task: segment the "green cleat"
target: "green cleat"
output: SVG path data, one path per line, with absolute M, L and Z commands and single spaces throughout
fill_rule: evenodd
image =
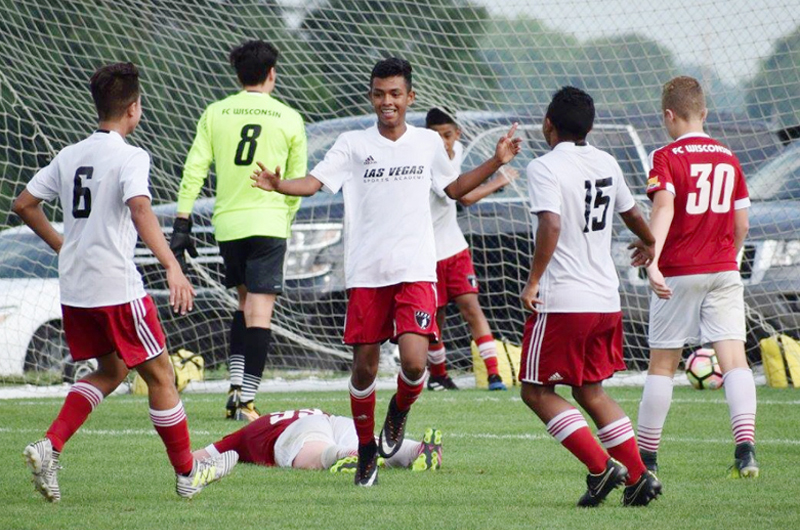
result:
M 442 462 L 442 433 L 439 429 L 428 428 L 425 432 L 420 448 L 420 452 L 416 459 L 412 462 L 410 468 L 414 471 L 436 470 L 441 468 Z

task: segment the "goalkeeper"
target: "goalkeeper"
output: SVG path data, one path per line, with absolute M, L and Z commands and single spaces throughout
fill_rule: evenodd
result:
M 276 64 L 279 54 L 275 47 L 263 41 L 248 41 L 230 51 L 230 63 L 235 69 L 242 88 L 240 92 L 209 105 L 200 117 L 195 138 L 186 160 L 178 196 L 178 211 L 170 246 L 183 265 L 185 252 L 196 258 L 197 252 L 191 237 L 191 210 L 213 163 L 216 174 L 216 197 L 212 221 L 225 267 L 225 288 L 237 288 L 238 306 L 231 323 L 229 365 L 231 385 L 226 406 L 226 418 L 251 421 L 260 417 L 253 401 L 260 382 L 271 340 L 271 319 L 276 298 L 283 288 L 283 266 L 292 222 L 299 205 L 299 199 L 252 189 L 249 177 L 255 167 L 255 160 L 267 161 L 268 166 L 280 166 L 285 179 L 305 177 L 307 166 L 307 150 L 304 123 L 299 113 L 271 96 L 276 82 Z

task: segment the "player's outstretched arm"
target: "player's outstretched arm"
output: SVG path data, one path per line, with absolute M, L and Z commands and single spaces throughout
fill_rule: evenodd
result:
M 59 253 L 63 242 L 63 237 L 54 229 L 41 208 L 41 200 L 33 195 L 25 188 L 15 200 L 12 207 L 12 211 L 22 219 L 25 224 L 29 227 L 57 253 Z
M 483 184 L 461 197 L 459 203 L 464 206 L 470 206 L 514 181 L 519 176 L 519 172 L 515 169 L 511 167 L 506 166 L 499 169 L 497 174 L 494 178 Z
M 250 178 L 253 182 L 252 186 L 259 188 L 265 191 L 275 191 L 284 195 L 295 196 L 309 196 L 313 195 L 322 188 L 322 182 L 309 174 L 301 178 L 286 180 L 281 180 L 281 168 L 277 166 L 274 172 L 269 170 L 263 163 L 257 161 L 260 171 L 256 169 Z
M 462 174 L 445 188 L 445 193 L 454 200 L 458 200 L 468 193 L 473 190 L 503 166 L 512 160 L 521 150 L 521 138 L 515 138 L 514 135 L 518 124 L 514 123 L 508 133 L 499 139 L 497 144 L 495 154 L 476 168 L 472 170 Z
M 137 196 L 129 199 L 127 204 L 131 212 L 131 218 L 141 239 L 152 252 L 167 272 L 167 280 L 170 292 L 170 306 L 177 312 L 184 314 L 192 309 L 195 292 L 190 283 L 183 273 L 179 263 L 166 241 L 157 219 L 151 208 L 151 200 L 145 196 Z
M 521 299 L 524 307 L 531 311 L 536 311 L 535 305 L 543 302 L 537 298 L 540 280 L 553 256 L 560 236 L 560 215 L 553 212 L 543 211 L 537 213 L 538 223 L 535 248 L 528 280 L 521 294 Z
M 651 288 L 659 298 L 668 299 L 672 296 L 672 291 L 666 284 L 663 276 L 658 266 L 659 259 L 674 216 L 674 195 L 666 190 L 659 190 L 653 196 L 653 206 L 650 218 L 650 229 L 655 240 L 653 259 L 647 266 L 648 277 Z

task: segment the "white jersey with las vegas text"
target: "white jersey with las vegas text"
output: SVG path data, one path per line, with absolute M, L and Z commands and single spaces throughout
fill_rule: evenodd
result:
M 438 261 L 448 258 L 468 248 L 468 244 L 457 222 L 457 201 L 448 197 L 444 192 L 432 190 L 430 197 L 430 202 L 437 256 Z M 463 156 L 463 143 L 456 141 L 453 146 L 454 156 L 451 161 L 455 174 L 460 174 Z
M 327 192 L 335 193 L 343 188 L 345 213 L 345 267 L 347 287 L 381 287 L 405 282 L 436 281 L 436 255 L 429 199 L 432 188 L 440 192 L 457 177 L 440 137 L 433 131 L 408 125 L 405 133 L 396 141 L 384 138 L 375 126 L 368 129 L 343 133 L 310 174 L 322 182 Z
M 540 312 L 567 313 L 608 313 L 620 311 L 619 282 L 610 250 L 614 212 L 626 212 L 635 206 L 635 202 L 616 160 L 607 153 L 588 145 L 577 146 L 571 142 L 561 142 L 549 153 L 532 161 L 527 167 L 528 187 L 532 213 L 551 212 L 560 215 L 560 234 L 555 252 L 540 281 L 539 298 L 544 302 L 537 307 Z M 534 235 L 538 221 L 534 215 Z
M 76 307 L 98 307 L 123 304 L 142 297 L 145 293 L 141 276 L 134 263 L 133 258 L 137 235 L 126 201 L 135 196 L 151 197 L 149 190 L 150 157 L 144 150 L 130 145 L 116 132 L 97 131 L 86 139 L 63 149 L 49 165 L 39 171 L 27 185 L 27 190 L 34 196 L 45 201 L 60 197 L 64 222 L 64 241 L 59 255 L 60 303 Z

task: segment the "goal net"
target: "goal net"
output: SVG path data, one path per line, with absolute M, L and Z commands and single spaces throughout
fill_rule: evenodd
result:
M 310 166 L 319 161 L 340 132 L 373 124 L 366 93 L 370 69 L 378 59 L 397 54 L 412 61 L 417 100 L 408 121 L 420 125 L 428 108 L 441 105 L 455 112 L 463 131 L 467 168 L 491 153 L 497 137 L 518 120 L 525 150 L 512 165 L 523 177 L 480 203 L 459 211 L 460 222 L 471 245 L 481 288 L 480 300 L 496 336 L 519 343 L 525 316 L 519 300 L 531 259 L 530 219 L 525 204 L 524 165 L 547 150 L 540 131 L 545 106 L 555 89 L 568 84 L 585 88 L 595 99 L 599 117 L 588 141 L 614 154 L 644 209 L 649 152 L 669 141 L 660 124 L 660 88 L 673 75 L 688 74 L 702 80 L 709 106 L 708 133 L 729 145 L 741 159 L 753 197 L 750 235 L 740 256 L 749 319 L 748 350 L 751 361 L 759 362 L 757 337 L 778 331 L 798 336 L 800 325 L 800 149 L 790 141 L 800 135 L 800 4 L 767 1 L 679 0 L 667 3 L 575 0 L 208 0 L 131 0 L 124 2 L 76 0 L 0 0 L 0 153 L 0 383 L 48 383 L 76 377 L 83 368 L 70 362 L 61 329 L 56 257 L 10 213 L 11 203 L 35 172 L 65 146 L 80 140 L 94 128 L 95 117 L 87 86 L 89 75 L 101 64 L 129 59 L 141 68 L 145 117 L 130 141 L 152 153 L 151 183 L 156 211 L 168 236 L 182 169 L 200 114 L 207 104 L 239 90 L 226 57 L 231 47 L 253 37 L 269 40 L 281 50 L 276 96 L 299 110 L 307 121 Z M 320 194 L 304 202 L 296 220 L 287 258 L 286 291 L 277 304 L 273 322 L 277 345 L 268 362 L 274 367 L 346 369 L 351 355 L 341 344 L 346 298 L 343 282 L 342 197 Z M 190 277 L 199 292 L 194 312 L 176 317 L 167 308 L 164 274 L 143 245 L 135 257 L 157 304 L 171 352 L 182 347 L 203 355 L 210 373 L 224 378 L 230 316 L 236 307 L 235 293 L 222 287 L 222 264 L 210 224 L 214 177 L 212 173 L 193 212 L 200 254 L 193 262 Z M 629 367 L 642 369 L 647 355 L 648 284 L 642 271 L 629 267 L 626 246 L 633 237 L 616 221 L 612 250 L 620 274 Z M 454 366 L 469 368 L 469 331 L 454 307 L 450 307 L 444 336 Z M 44 210 L 55 223 L 61 219 L 57 204 Z

